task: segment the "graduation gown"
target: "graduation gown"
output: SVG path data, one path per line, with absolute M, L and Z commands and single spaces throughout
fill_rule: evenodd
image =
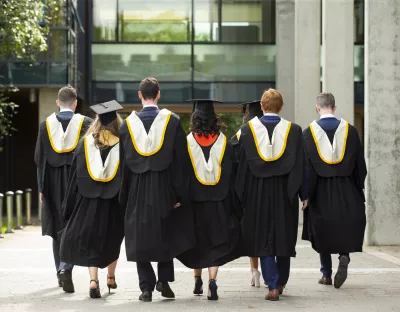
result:
M 124 234 L 124 216 L 118 200 L 121 178 L 119 166 L 119 148 L 118 144 L 100 150 L 88 141 L 89 137 L 85 137 L 77 147 L 71 168 L 67 192 L 63 205 L 64 218 L 68 221 L 61 238 L 60 257 L 62 261 L 79 266 L 104 268 L 119 258 L 120 250 Z
M 302 183 L 304 155 L 303 139 L 301 128 L 297 125 L 281 119 L 279 123 L 271 124 L 265 124 L 261 119 L 255 118 L 248 123 L 242 126 L 239 142 L 240 146 L 240 154 L 235 186 L 243 211 L 243 215 L 241 223 L 244 255 L 252 257 L 275 256 L 294 257 L 296 254 L 295 249 L 298 227 L 298 194 Z
M 364 181 L 367 174 L 363 151 L 356 128 L 350 125 L 346 121 L 342 120 L 338 128 L 333 130 L 333 133 L 327 133 L 315 123 L 303 131 L 308 152 L 309 172 L 309 198 L 308 207 L 304 212 L 303 234 L 301 238 L 311 241 L 313 247 L 317 252 L 330 254 L 341 253 L 361 252 L 363 243 L 366 223 L 364 190 Z M 332 155 L 332 142 L 337 152 Z M 327 135 L 336 137 L 330 142 Z M 317 148 L 315 140 L 319 143 Z
M 232 146 L 225 136 L 221 133 L 216 141 L 211 146 L 201 146 L 191 133 L 188 137 L 188 148 L 192 164 L 190 174 L 190 187 L 189 192 L 194 215 L 197 243 L 196 247 L 177 257 L 186 266 L 195 269 L 220 266 L 239 257 L 240 227 L 239 221 L 240 209 L 234 189 L 235 163 Z
M 93 120 L 87 117 L 77 114 L 73 115 L 72 121 L 58 119 L 57 114 L 53 114 L 40 124 L 36 145 L 34 159 L 38 169 L 39 181 L 39 191 L 43 193 L 44 199 L 42 203 L 42 235 L 46 235 L 50 236 L 54 239 L 58 239 L 58 233 L 65 225 L 62 215 L 61 206 L 66 192 L 68 179 L 69 170 L 73 159 L 73 153 L 81 137 L 82 137 Z
M 189 159 L 187 151 L 186 136 L 178 116 L 165 109 L 158 112 L 156 116 L 142 121 L 134 111 L 123 124 L 120 130 L 120 147 L 122 178 L 120 201 L 125 213 L 125 240 L 127 257 L 128 261 L 143 262 L 164 262 L 169 261 L 195 245 L 195 237 L 193 221 L 190 208 L 187 204 L 187 196 Z M 180 207 L 174 209 L 174 204 L 178 202 L 182 203 Z

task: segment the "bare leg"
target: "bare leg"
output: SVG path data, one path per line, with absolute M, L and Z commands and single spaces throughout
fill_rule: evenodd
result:
M 91 281 L 90 284 L 90 288 L 95 289 L 97 288 L 97 284 L 93 281 L 98 281 L 98 268 L 96 267 L 88 267 Z
M 209 276 L 209 280 L 216 279 L 218 271 L 218 267 L 210 267 L 208 268 Z
M 107 282 L 108 285 L 114 285 L 115 283 L 115 272 L 118 260 L 119 259 L 117 259 L 107 267 L 108 271 Z
M 258 270 L 259 266 L 259 261 L 258 257 L 251 257 L 250 260 L 250 264 L 252 269 Z

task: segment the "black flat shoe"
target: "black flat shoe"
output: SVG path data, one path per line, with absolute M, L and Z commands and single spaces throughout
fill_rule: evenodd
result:
M 168 283 L 169 282 L 157 282 L 156 289 L 157 291 L 161 292 L 161 295 L 166 298 L 170 299 L 174 299 L 175 298 L 175 294 L 174 293 L 170 287 Z
M 195 286 L 193 292 L 193 294 L 198 295 L 204 294 L 203 293 L 203 282 L 201 277 L 199 276 L 197 277 L 195 277 Z
M 218 300 L 218 296 L 217 292 L 218 286 L 217 288 L 216 280 L 212 279 L 209 282 L 209 287 L 207 299 L 210 300 Z
M 332 285 L 332 278 L 330 277 L 326 277 L 322 276 L 320 280 L 318 282 L 319 284 L 324 285 Z
M 346 256 L 341 256 L 339 262 L 339 264 L 337 272 L 334 278 L 334 287 L 337 289 L 341 287 L 343 285 L 347 278 L 348 265 L 350 261 L 350 259 Z
M 113 277 L 111 277 L 107 276 L 107 286 L 109 290 L 109 294 L 112 288 L 113 289 L 117 289 L 117 284 L 115 280 L 115 276 Z M 114 281 L 114 283 L 113 284 L 109 284 L 108 281 L 110 279 Z
M 63 285 L 63 290 L 68 293 L 74 293 L 74 285 L 72 279 L 72 272 L 69 270 L 61 270 L 59 273 L 59 280 L 61 280 Z
M 139 296 L 139 300 L 145 302 L 151 302 L 152 300 L 152 292 L 150 291 L 145 291 Z
M 59 272 L 57 273 L 58 285 L 59 287 L 63 287 L 63 283 L 61 279 L 60 280 Z
M 94 280 L 91 280 L 90 283 L 93 282 L 97 283 L 96 284 L 96 288 L 90 288 L 89 290 L 89 294 L 90 298 L 94 299 L 99 298 L 101 298 L 101 295 L 99 285 L 99 281 L 97 280 L 98 281 Z

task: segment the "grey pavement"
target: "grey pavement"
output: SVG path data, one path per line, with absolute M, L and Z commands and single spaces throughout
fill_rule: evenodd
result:
M 41 236 L 39 227 L 29 227 L 14 234 L 4 235 L 5 239 L 0 239 L 0 311 L 61 311 L 66 312 L 89 311 L 251 311 L 268 311 L 272 310 L 289 311 L 400 311 L 400 247 L 365 248 L 364 253 L 352 254 L 348 279 L 341 289 L 337 290 L 330 286 L 323 286 L 316 283 L 320 277 L 318 256 L 307 242 L 298 240 L 297 257 L 292 260 L 291 276 L 287 287 L 279 302 L 270 302 L 263 299 L 268 289 L 264 287 L 257 289 L 249 285 L 250 277 L 247 258 L 241 258 L 221 268 L 218 279 L 220 301 L 212 302 L 207 300 L 206 295 L 196 297 L 192 295 L 193 285 L 193 272 L 176 261 L 176 281 L 170 285 L 177 295 L 176 300 L 163 300 L 157 291 L 153 294 L 153 303 L 143 303 L 137 300 L 140 294 L 135 263 L 127 262 L 123 247 L 116 275 L 118 288 L 109 295 L 106 286 L 106 270 L 100 270 L 100 285 L 103 297 L 97 300 L 88 299 L 89 276 L 86 268 L 75 267 L 73 275 L 76 293 L 66 295 L 58 286 L 53 261 L 50 238 Z M 206 272 L 203 272 L 203 280 L 207 280 Z M 334 266 L 337 267 L 337 260 L 334 256 Z

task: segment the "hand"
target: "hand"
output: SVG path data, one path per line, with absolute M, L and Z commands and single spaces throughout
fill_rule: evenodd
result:
M 303 210 L 308 207 L 308 200 L 306 200 L 301 203 L 303 203 L 302 210 Z
M 39 195 L 40 202 L 42 203 L 44 199 L 43 193 L 40 192 Z
M 181 206 L 181 203 L 178 202 L 174 204 L 174 208 L 177 208 Z

